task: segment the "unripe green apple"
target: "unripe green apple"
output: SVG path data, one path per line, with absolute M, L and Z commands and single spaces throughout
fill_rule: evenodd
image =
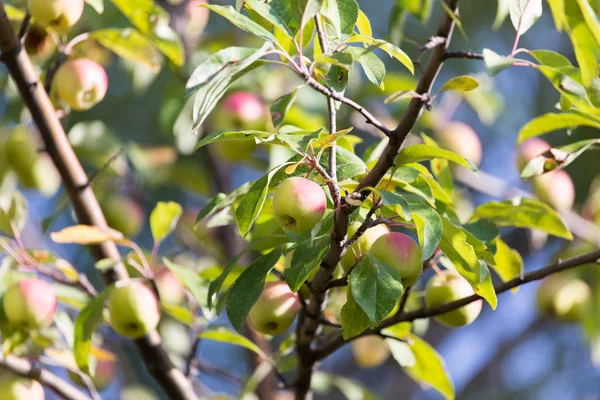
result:
M 389 348 L 385 342 L 381 337 L 374 335 L 368 335 L 352 341 L 352 350 L 354 358 L 358 366 L 362 368 L 372 368 L 377 367 L 385 363 L 390 354 Z
M 155 274 L 155 281 L 159 294 L 161 302 L 166 305 L 177 305 L 182 303 L 185 299 L 185 287 L 173 272 L 168 267 L 162 266 Z
M 76 24 L 81 17 L 84 7 L 84 0 L 28 0 L 28 8 L 31 15 L 37 22 L 50 26 L 59 33 L 64 34 L 68 32 L 72 26 Z
M 144 209 L 135 200 L 119 194 L 109 196 L 101 201 L 101 207 L 104 213 L 108 225 L 112 228 L 122 233 L 128 237 L 135 237 L 140 233 L 144 226 L 146 218 Z
M 108 77 L 103 67 L 95 61 L 84 58 L 78 58 L 65 62 L 57 71 L 52 82 L 52 92 L 59 100 L 65 103 L 75 110 L 80 111 L 88 110 L 101 101 L 105 97 L 108 86 Z
M 45 398 L 44 390 L 41 384 L 35 380 L 20 376 L 6 369 L 2 369 L 0 372 L 0 399 L 5 400 L 44 400 Z
M 116 362 L 113 360 L 101 359 L 97 359 L 90 363 L 90 377 L 95 388 L 100 392 L 106 389 L 113 382 L 116 372 Z M 79 386 L 85 388 L 86 386 L 81 377 L 73 372 L 69 372 L 69 376 L 72 381 Z
M 389 229 L 385 224 L 380 224 L 366 230 L 361 236 L 347 251 L 340 261 L 341 268 L 346 272 L 358 262 L 357 256 L 360 257 L 369 251 L 376 240 L 383 235 L 389 233 Z M 359 222 L 356 222 L 349 226 L 347 237 L 350 238 L 354 235 L 361 225 Z
M 575 188 L 572 180 L 568 174 L 563 170 L 556 170 L 531 178 L 533 192 L 538 199 L 546 203 L 557 210 L 567 210 L 573 207 L 575 199 Z
M 275 218 L 281 226 L 291 231 L 298 233 L 309 231 L 321 220 L 325 212 L 327 204 L 327 200 L 323 189 L 316 183 L 302 177 L 293 177 L 287 179 L 280 183 L 273 195 L 273 209 Z
M 24 46 L 28 54 L 32 56 L 36 55 L 43 58 L 50 55 L 50 54 L 54 49 L 54 42 L 44 27 L 38 24 L 32 24 L 28 30 L 24 42 Z
M 216 142 L 211 145 L 216 156 L 220 159 L 232 164 L 242 161 L 250 159 L 256 148 L 256 143 L 252 138 L 247 140 L 228 140 Z
M 286 282 L 275 281 L 265 283 L 265 287 L 260 297 L 249 312 L 248 318 L 253 327 L 259 332 L 273 336 L 282 334 L 292 325 L 300 309 L 300 305 L 298 295 L 292 292 Z
M 56 298 L 52 286 L 48 283 L 36 278 L 27 278 L 19 281 L 8 288 L 3 298 L 3 307 L 8 321 L 12 326 L 34 329 L 42 327 L 46 327 L 52 324 L 56 308 Z
M 480 164 L 482 157 L 482 148 L 480 140 L 476 132 L 467 124 L 460 122 L 451 122 L 438 128 L 436 136 L 441 147 L 456 153 L 470 161 L 476 165 Z
M 109 297 L 109 309 L 111 325 L 115 331 L 124 336 L 134 339 L 140 338 L 152 330 L 155 329 L 160 319 L 160 311 L 158 302 L 153 292 L 145 285 L 138 281 L 130 281 L 114 288 Z
M 519 146 L 517 150 L 517 164 L 520 171 L 533 159 L 538 156 L 550 149 L 551 147 L 547 142 L 539 138 L 531 138 Z
M 370 248 L 369 253 L 384 263 L 396 269 L 399 273 L 402 279 L 403 286 L 406 287 L 413 285 L 418 279 L 422 272 L 422 253 L 420 248 L 416 242 L 409 236 L 405 234 L 396 232 L 389 232 L 380 236 L 375 241 Z
M 591 298 L 591 290 L 588 284 L 579 279 L 570 278 L 562 274 L 554 274 L 544 279 L 538 288 L 537 295 L 537 303 L 539 311 L 544 314 L 554 317 L 560 321 L 567 322 L 577 322 L 581 320 L 590 304 Z
M 427 284 L 425 298 L 427 307 L 429 308 L 441 305 L 473 295 L 475 292 L 469 283 L 455 271 L 451 270 L 445 270 L 440 273 L 433 276 Z M 458 327 L 470 324 L 477 318 L 481 311 L 482 307 L 482 301 L 480 299 L 460 308 L 434 317 L 435 320 L 444 325 L 451 327 Z

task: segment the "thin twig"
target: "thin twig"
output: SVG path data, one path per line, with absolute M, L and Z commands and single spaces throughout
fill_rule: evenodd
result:
M 482 54 L 476 53 L 469 51 L 447 51 L 445 54 L 445 60 L 453 58 L 471 59 L 478 60 L 483 60 L 483 56 Z
M 82 190 L 92 185 L 97 178 L 99 176 L 107 170 L 113 162 L 125 152 L 125 148 L 123 145 L 119 150 L 108 159 L 101 167 L 96 170 L 90 175 L 86 184 L 81 187 Z

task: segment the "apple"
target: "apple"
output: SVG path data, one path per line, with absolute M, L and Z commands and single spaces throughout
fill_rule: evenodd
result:
M 71 27 L 75 25 L 81 17 L 84 9 L 84 0 L 28 0 L 28 10 L 32 17 L 39 23 L 50 26 L 60 34 L 65 34 L 69 31 Z
M 28 30 L 24 40 L 24 46 L 28 54 L 39 56 L 43 58 L 50 55 L 54 49 L 55 46 L 53 40 L 44 27 L 38 24 L 32 24 Z
M 104 213 L 108 225 L 112 228 L 122 233 L 128 237 L 135 237 L 140 233 L 144 226 L 146 215 L 144 210 L 137 201 L 125 196 L 116 194 L 101 200 L 101 207 Z
M 475 292 L 469 283 L 455 271 L 451 270 L 445 270 L 440 273 L 433 276 L 428 283 L 426 289 L 425 301 L 428 308 L 438 306 L 473 295 Z M 480 299 L 465 306 L 449 312 L 434 317 L 435 320 L 444 325 L 451 327 L 458 327 L 470 324 L 477 318 L 481 311 L 482 307 L 482 301 Z
M 284 333 L 293 323 L 300 309 L 300 302 L 297 294 L 292 292 L 286 282 L 278 281 L 266 282 L 263 292 L 260 297 L 250 310 L 248 317 L 251 324 L 258 332 L 274 336 Z
M 158 400 L 161 398 L 154 392 L 152 388 L 146 386 L 140 385 L 130 385 L 122 388 L 118 398 L 121 400 Z
M 390 354 L 389 348 L 385 342 L 381 337 L 374 335 L 369 335 L 358 338 L 352 341 L 352 352 L 357 365 L 363 368 L 373 368 L 384 364 Z
M 325 212 L 327 204 L 327 200 L 323 189 L 316 183 L 302 177 L 292 177 L 281 182 L 275 191 L 273 197 L 273 209 L 275 218 L 281 226 L 293 232 L 300 233 L 311 230 L 322 218 Z
M 95 362 L 90 363 L 91 366 L 90 371 L 90 377 L 95 388 L 100 392 L 108 388 L 114 379 L 116 374 L 116 363 L 114 360 L 102 359 L 96 359 Z M 76 384 L 84 388 L 86 387 L 81 377 L 73 372 L 69 372 L 70 379 Z
M 575 199 L 575 188 L 571 177 L 563 170 L 554 170 L 531 179 L 533 192 L 538 199 L 546 203 L 557 210 L 567 210 L 573 207 Z
M 378 237 L 372 245 L 369 251 L 370 254 L 384 263 L 396 269 L 399 273 L 402 279 L 403 286 L 406 287 L 413 285 L 418 279 L 422 272 L 422 253 L 420 248 L 416 242 L 409 236 L 405 234 L 396 232 L 388 232 Z
M 108 78 L 106 72 L 102 66 L 95 61 L 84 58 L 78 58 L 67 61 L 57 71 L 52 82 L 52 93 L 61 101 L 65 103 L 75 110 L 80 111 L 88 110 L 101 101 L 105 97 L 108 86 Z
M 218 158 L 231 164 L 250 159 L 256 148 L 256 143 L 253 139 L 246 140 L 227 140 L 216 142 L 210 146 L 214 153 Z
M 196 43 L 203 32 L 208 22 L 210 12 L 208 8 L 201 7 L 202 4 L 207 4 L 209 0 L 190 0 L 186 5 L 184 11 L 185 21 L 185 27 L 184 34 Z
M 44 390 L 41 384 L 35 380 L 20 376 L 6 369 L 2 369 L 0 372 L 0 399 L 5 400 L 44 400 L 45 398 Z
M 182 303 L 185 299 L 185 287 L 172 271 L 168 267 L 162 266 L 155 272 L 155 282 L 159 292 L 160 300 L 163 304 L 170 305 L 177 305 Z
M 389 233 L 389 229 L 385 224 L 380 224 L 366 230 L 356 242 L 349 248 L 347 250 L 345 254 L 340 261 L 341 268 L 346 272 L 356 264 L 361 256 L 369 251 L 376 240 L 383 235 Z M 347 237 L 349 239 L 354 235 L 361 225 L 359 222 L 356 222 L 349 226 Z
M 480 140 L 476 132 L 467 124 L 460 122 L 450 122 L 445 125 L 438 127 L 436 134 L 440 147 L 449 150 L 458 154 L 470 161 L 476 165 L 480 164 L 482 157 L 482 148 Z
M 543 314 L 554 317 L 560 321 L 573 323 L 581 320 L 590 304 L 591 298 L 591 289 L 587 283 L 579 279 L 569 277 L 563 274 L 554 274 L 544 279 L 538 288 L 536 299 L 539 311 Z
M 34 329 L 42 327 L 46 327 L 52 324 L 56 308 L 56 297 L 53 289 L 50 284 L 37 278 L 26 278 L 15 283 L 7 289 L 3 297 L 3 308 L 9 323 L 14 326 Z
M 109 297 L 109 309 L 111 325 L 116 332 L 126 337 L 134 339 L 140 338 L 152 330 L 155 329 L 160 319 L 160 311 L 158 302 L 153 292 L 144 284 L 138 281 L 129 281 L 115 287 L 112 291 Z
M 531 138 L 519 146 L 517 150 L 517 163 L 519 170 L 523 170 L 523 169 L 531 160 L 545 152 L 552 147 L 545 141 L 539 138 Z

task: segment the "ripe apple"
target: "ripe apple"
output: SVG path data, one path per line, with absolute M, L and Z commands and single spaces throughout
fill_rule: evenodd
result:
M 480 140 L 476 132 L 467 124 L 460 122 L 452 122 L 439 127 L 435 133 L 441 147 L 456 153 L 470 161 L 476 165 L 480 164 L 482 157 L 482 148 Z
M 144 226 L 146 215 L 144 210 L 139 203 L 131 198 L 119 194 L 109 196 L 101 200 L 101 207 L 104 213 L 108 225 L 112 228 L 122 233 L 128 237 L 135 237 L 140 233 Z
M 84 7 L 84 0 L 28 0 L 28 8 L 31 15 L 37 22 L 51 27 L 61 34 L 65 34 L 69 31 L 71 27 L 75 25 L 81 17 Z
M 467 297 L 474 294 L 474 290 L 466 280 L 455 271 L 451 270 L 445 270 L 439 274 L 435 274 L 430 280 L 427 285 L 425 298 L 427 307 L 433 307 L 444 304 Z M 470 324 L 477 318 L 481 311 L 482 307 L 482 300 L 478 300 L 458 309 L 433 317 L 441 324 L 451 327 L 458 327 Z
M 302 177 L 291 177 L 280 183 L 273 195 L 273 209 L 275 218 L 281 226 L 293 232 L 300 233 L 311 230 L 322 218 L 326 209 L 327 201 L 324 191 L 318 184 Z
M 405 234 L 396 232 L 389 232 L 380 236 L 375 241 L 370 248 L 369 253 L 384 263 L 396 269 L 401 276 L 404 287 L 412 286 L 418 279 L 422 272 L 422 253 L 420 248 L 416 242 L 409 236 Z
M 159 292 L 160 300 L 163 304 L 170 305 L 177 305 L 182 303 L 185 299 L 185 288 L 184 286 L 171 270 L 164 266 L 159 268 L 155 274 L 155 282 Z
M 265 283 L 265 287 L 260 297 L 254 305 L 248 315 L 249 320 L 253 327 L 259 332 L 273 336 L 282 334 L 290 327 L 296 318 L 300 308 L 299 298 L 297 294 L 292 292 L 286 282 L 275 281 Z
M 3 297 L 3 306 L 8 322 L 14 326 L 34 329 L 42 327 L 46 327 L 52 324 L 56 308 L 56 298 L 52 286 L 48 283 L 37 278 L 27 278 L 19 281 L 8 288 Z
M 109 297 L 109 309 L 111 325 L 116 332 L 126 337 L 134 339 L 140 338 L 152 330 L 155 329 L 160 319 L 160 311 L 158 302 L 153 292 L 145 285 L 138 281 L 129 281 L 120 286 L 115 287 Z
M 20 376 L 6 369 L 2 369 L 0 372 L 0 399 L 5 400 L 44 400 L 45 398 L 44 390 L 41 384 L 35 380 Z
M 374 335 L 368 335 L 352 341 L 352 350 L 354 358 L 358 366 L 362 368 L 373 368 L 384 364 L 390 354 L 389 348 L 385 342 L 381 337 Z
M 80 111 L 84 111 L 91 108 L 102 100 L 106 94 L 108 86 L 108 77 L 103 67 L 95 61 L 84 58 L 77 58 L 66 62 L 57 71 L 52 82 L 52 92 L 59 100 L 65 103 L 75 110 Z
M 382 235 L 389 233 L 389 229 L 385 224 L 380 224 L 366 230 L 363 234 L 347 251 L 340 261 L 340 264 L 344 271 L 346 272 L 356 264 L 359 259 L 357 258 L 368 252 L 371 248 L 374 242 Z M 362 224 L 358 222 L 356 222 L 349 226 L 347 238 L 351 238 Z
M 90 373 L 90 377 L 95 388 L 100 392 L 106 389 L 112 382 L 116 374 L 116 362 L 113 360 L 101 359 L 97 359 L 91 363 Z M 76 384 L 85 388 L 85 385 L 81 377 L 75 373 L 69 372 L 70 379 Z
M 571 177 L 563 170 L 554 170 L 531 179 L 533 191 L 537 198 L 546 203 L 557 210 L 566 210 L 572 208 L 575 200 L 575 188 Z
M 563 274 L 554 274 L 544 279 L 538 288 L 537 295 L 537 303 L 539 311 L 544 314 L 554 317 L 559 321 L 568 322 L 577 322 L 581 320 L 590 304 L 591 298 L 591 289 L 587 283 L 579 279 L 571 278 Z
M 537 138 L 532 138 L 526 141 L 518 147 L 517 159 L 517 163 L 519 170 L 523 170 L 524 167 L 534 158 L 540 155 L 550 149 L 551 147 L 547 142 L 541 139 L 536 137 Z

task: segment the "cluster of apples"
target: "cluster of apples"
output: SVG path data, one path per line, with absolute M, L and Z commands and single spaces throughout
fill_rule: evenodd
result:
M 103 67 L 95 61 L 85 58 L 75 58 L 67 61 L 57 70 L 52 82 L 52 94 L 59 101 L 78 111 L 88 110 L 102 100 L 106 94 L 108 86 L 108 77 Z M 59 34 L 64 35 L 79 21 L 83 12 L 84 0 L 28 0 L 28 9 L 35 22 L 54 30 Z M 35 38 L 44 36 L 39 32 L 35 31 L 33 40 L 35 44 Z

